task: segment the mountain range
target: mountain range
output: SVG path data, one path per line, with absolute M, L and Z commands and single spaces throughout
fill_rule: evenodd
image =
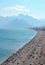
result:
M 13 16 L 9 17 L 8 16 L 6 17 L 0 16 L 0 28 L 18 28 L 31 27 L 40 27 L 45 26 L 45 20 L 39 20 L 35 18 L 34 18 L 31 16 L 21 14 L 17 16 Z

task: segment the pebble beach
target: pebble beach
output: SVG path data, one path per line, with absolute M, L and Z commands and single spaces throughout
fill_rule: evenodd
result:
M 9 57 L 9 58 L 2 63 L 0 65 L 45 65 L 45 31 L 43 30 L 38 30 L 37 33 L 37 35 L 30 41 L 24 46 L 15 53 L 14 53 L 10 56 Z

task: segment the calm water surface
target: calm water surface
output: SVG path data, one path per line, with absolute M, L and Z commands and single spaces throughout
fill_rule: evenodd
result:
M 36 33 L 35 31 L 27 29 L 20 29 L 10 30 L 0 29 L 0 62 L 4 60 L 4 59 L 10 55 L 15 52 L 24 45 L 26 44 L 26 42 L 32 39 Z

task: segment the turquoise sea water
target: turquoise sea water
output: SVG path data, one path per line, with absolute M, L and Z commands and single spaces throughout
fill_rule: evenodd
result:
M 15 52 L 24 45 L 27 43 L 25 42 L 27 42 L 33 38 L 36 33 L 35 31 L 27 29 L 20 29 L 10 30 L 0 29 L 0 63 L 2 61 L 13 53 Z

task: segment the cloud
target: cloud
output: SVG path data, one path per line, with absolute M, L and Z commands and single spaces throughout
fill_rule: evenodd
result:
M 19 5 L 17 5 L 13 7 L 7 7 L 3 8 L 0 14 L 0 15 L 5 16 L 11 16 L 15 15 L 15 16 L 19 14 L 26 14 L 26 15 L 30 13 L 30 11 L 27 7 Z
M 16 16 L 20 14 L 28 15 L 33 17 L 36 18 L 38 18 L 32 14 L 30 9 L 25 6 L 17 5 L 13 7 L 6 7 L 1 10 L 0 11 L 0 16 L 5 16 L 3 17 L 8 16 Z

